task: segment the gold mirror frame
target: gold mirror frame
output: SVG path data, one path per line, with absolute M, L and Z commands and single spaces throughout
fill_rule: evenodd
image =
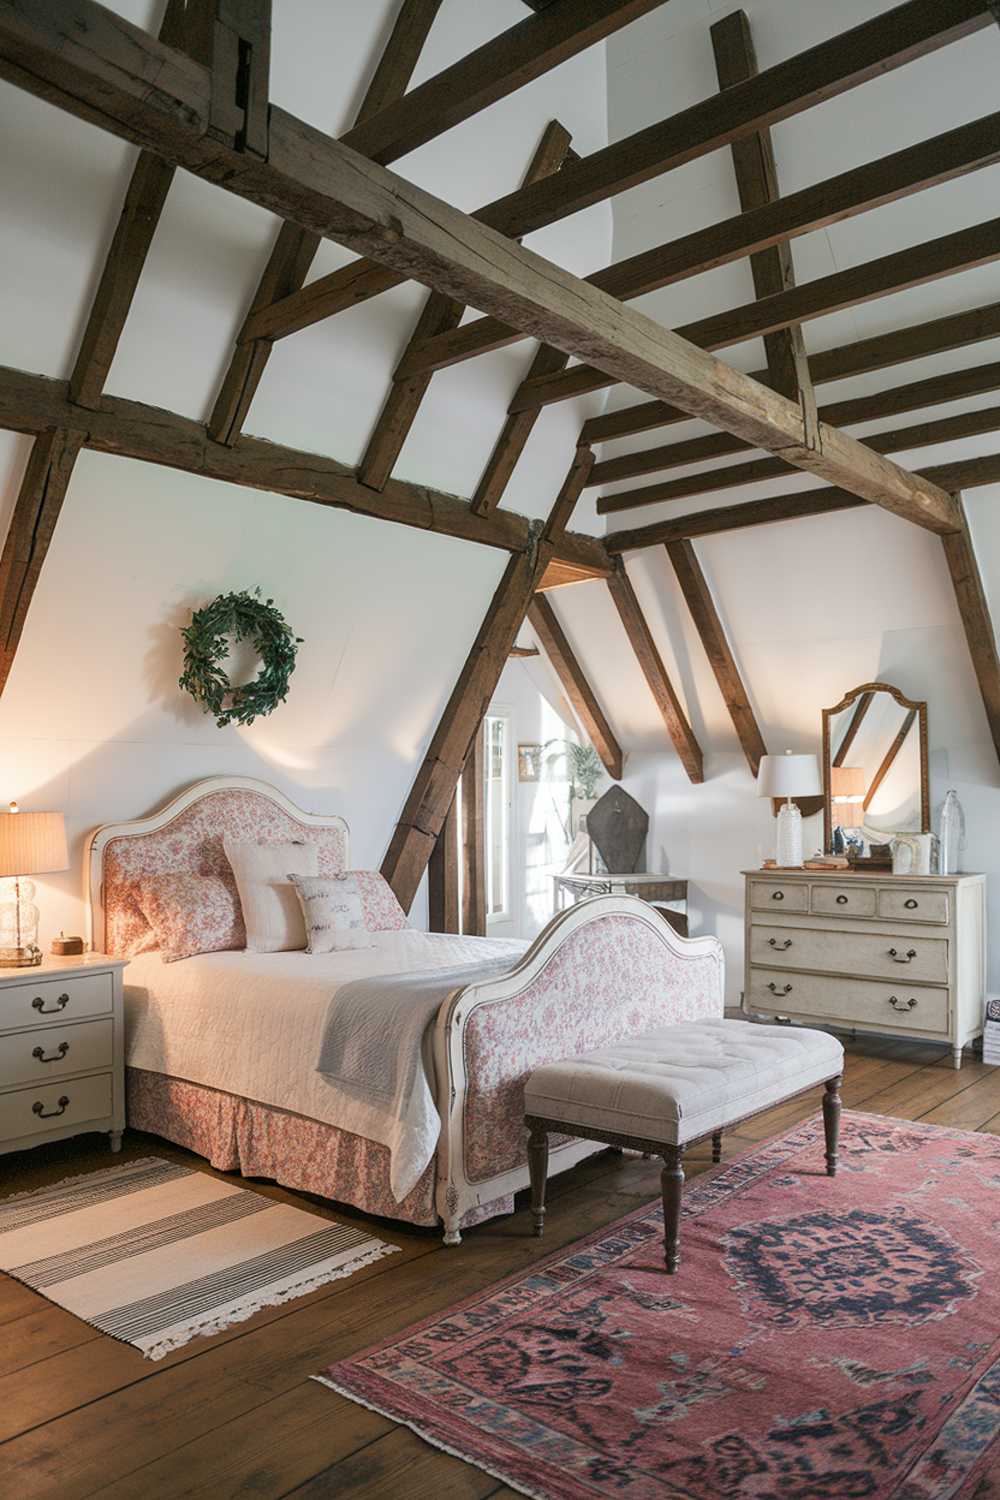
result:
M 829 853 L 832 848 L 831 774 L 831 719 L 866 695 L 873 695 L 878 692 L 888 692 L 905 711 L 916 711 L 919 737 L 921 812 L 921 832 L 931 832 L 928 762 L 927 702 L 911 700 L 891 684 L 884 682 L 870 682 L 861 685 L 847 693 L 839 703 L 830 708 L 822 710 L 822 763 L 823 779 L 824 849 Z

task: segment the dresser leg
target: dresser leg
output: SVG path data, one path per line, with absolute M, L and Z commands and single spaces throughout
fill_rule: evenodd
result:
M 661 1174 L 661 1185 L 663 1205 L 665 1262 L 668 1274 L 675 1274 L 679 1263 L 679 1240 L 682 1198 L 685 1176 L 682 1163 L 683 1147 L 667 1146 L 663 1156 L 664 1164 Z
M 960 1070 L 962 1066 L 963 1049 L 960 1045 L 952 1048 L 952 1054 L 953 1066 L 955 1070 Z
M 825 1154 L 827 1175 L 834 1178 L 837 1169 L 839 1130 L 841 1111 L 841 1102 L 840 1087 L 842 1080 L 842 1074 L 827 1081 L 822 1103 L 825 1135 Z
M 112 1130 L 109 1134 L 109 1141 L 110 1149 L 114 1154 L 121 1151 L 123 1131 L 119 1130 Z

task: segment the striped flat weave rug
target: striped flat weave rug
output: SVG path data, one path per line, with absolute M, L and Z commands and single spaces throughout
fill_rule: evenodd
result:
M 351 1226 L 340 1224 L 166 1160 L 145 1158 L 0 1201 L 0 1269 L 96 1328 L 156 1360 L 200 1334 L 212 1334 L 248 1318 L 261 1308 L 278 1305 L 355 1271 L 397 1249 Z

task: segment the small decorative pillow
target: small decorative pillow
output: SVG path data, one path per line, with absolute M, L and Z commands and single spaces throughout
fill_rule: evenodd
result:
M 261 953 L 304 949 L 306 945 L 306 935 L 300 903 L 291 881 L 292 874 L 314 877 L 317 873 L 318 850 L 314 844 L 298 843 L 267 845 L 224 838 L 224 849 L 234 874 L 246 929 L 246 949 Z
M 137 886 L 137 899 L 164 961 L 171 962 L 202 953 L 243 949 L 246 944 L 246 934 L 235 883 L 231 877 L 177 872 L 146 877 Z
M 361 893 L 355 875 L 305 877 L 292 873 L 290 878 L 299 898 L 306 931 L 306 947 L 308 952 L 314 954 L 374 947 L 366 926 Z
M 346 873 L 358 883 L 365 926 L 369 932 L 404 930 L 409 926 L 406 916 L 391 887 L 378 871 L 359 870 Z

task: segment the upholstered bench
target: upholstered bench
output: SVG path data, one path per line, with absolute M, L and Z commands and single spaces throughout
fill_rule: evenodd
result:
M 843 1047 L 832 1035 L 813 1029 L 721 1019 L 680 1023 L 534 1070 L 526 1084 L 525 1103 L 534 1234 L 543 1233 L 549 1133 L 582 1137 L 661 1156 L 666 1270 L 673 1274 L 679 1262 L 679 1229 L 684 1175 L 682 1159 L 686 1146 L 712 1136 L 714 1162 L 720 1161 L 724 1129 L 824 1082 L 823 1105 L 827 1175 L 836 1173 Z

